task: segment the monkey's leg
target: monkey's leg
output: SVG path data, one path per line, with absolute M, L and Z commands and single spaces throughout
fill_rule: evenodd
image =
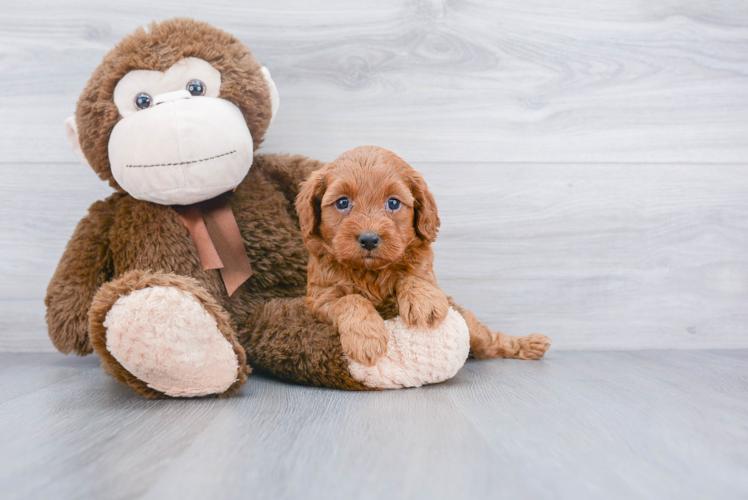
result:
M 246 350 L 247 359 L 254 369 L 274 376 L 280 379 L 305 385 L 318 386 L 350 390 L 373 390 L 351 377 L 349 362 L 343 353 L 339 334 L 331 324 L 320 322 L 313 317 L 306 304 L 303 297 L 287 299 L 274 299 L 257 306 L 246 320 L 239 325 L 238 332 L 239 341 Z
M 169 397 L 198 397 L 212 395 L 226 396 L 236 393 L 245 382 L 249 371 L 244 350 L 238 342 L 229 315 L 197 281 L 191 278 L 159 272 L 131 271 L 103 285 L 95 295 L 89 313 L 89 332 L 93 349 L 100 357 L 105 370 L 138 393 L 150 398 Z
M 450 296 L 449 301 L 451 306 L 461 314 L 467 323 L 470 335 L 470 344 L 472 356 L 478 359 L 497 358 L 538 359 L 544 355 L 551 345 L 551 339 L 543 335 L 533 334 L 521 337 L 509 336 L 499 332 L 493 332 L 484 324 L 477 320 L 472 312 L 456 304 Z

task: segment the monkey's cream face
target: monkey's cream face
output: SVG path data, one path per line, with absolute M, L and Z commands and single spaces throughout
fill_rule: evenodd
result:
M 119 185 L 135 198 L 166 205 L 195 203 L 215 197 L 236 187 L 246 176 L 253 160 L 253 141 L 241 111 L 229 101 L 220 98 L 221 73 L 204 60 L 187 57 L 164 72 L 141 70 L 128 72 L 117 84 L 114 91 L 114 101 L 122 118 L 113 129 L 108 145 L 108 151 L 112 174 Z M 268 81 L 272 93 L 275 89 L 272 81 Z

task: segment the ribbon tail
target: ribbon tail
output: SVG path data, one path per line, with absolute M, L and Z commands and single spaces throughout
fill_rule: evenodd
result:
M 196 247 L 202 270 L 222 269 L 224 265 L 207 230 L 202 211 L 199 205 L 193 204 L 194 205 L 173 206 L 183 224 L 185 225 Z
M 253 273 L 236 220 L 226 196 L 219 197 L 200 203 L 203 218 L 207 232 L 223 265 L 221 273 L 228 295 L 231 296 Z

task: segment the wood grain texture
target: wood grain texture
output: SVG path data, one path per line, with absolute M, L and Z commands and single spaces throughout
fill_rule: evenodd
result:
M 489 325 L 513 335 L 541 332 L 553 337 L 555 348 L 609 349 L 654 348 L 748 347 L 748 178 L 744 165 L 593 165 L 487 164 L 483 165 L 417 164 L 435 193 L 444 227 L 436 244 L 436 273 L 442 287 Z
M 748 347 L 748 251 L 748 178 L 745 165 L 451 164 L 413 163 L 424 174 L 441 210 L 442 229 L 435 245 L 437 277 L 443 289 L 490 326 L 510 334 L 545 333 L 554 339 L 554 349 L 619 349 Z M 27 165 L 21 173 L 0 165 L 0 172 L 13 181 L 0 187 L 1 233 L 0 258 L 0 350 L 15 351 L 53 350 L 45 332 L 43 299 L 47 284 L 70 235 L 89 204 L 110 190 L 83 166 L 69 165 Z M 33 191 L 37 194 L 29 200 L 25 194 Z
M 671 0 L 589 0 L 559 3 L 545 0 L 395 1 L 302 2 L 297 0 L 258 2 L 183 0 L 118 2 L 113 0 L 31 0 L 4 3 L 0 24 L 0 124 L 0 162 L 57 162 L 73 160 L 62 131 L 62 122 L 73 110 L 78 94 L 103 55 L 127 33 L 150 20 L 185 15 L 209 21 L 244 40 L 273 74 L 281 93 L 282 107 L 264 145 L 268 151 L 301 153 L 327 160 L 356 145 L 377 144 L 421 161 L 744 162 L 748 156 L 748 93 L 748 3 L 741 0 L 675 2 Z
M 372 143 L 392 149 L 425 173 L 437 196 L 444 224 L 437 246 L 437 268 L 442 286 L 487 323 L 510 334 L 544 332 L 555 339 L 554 349 L 748 347 L 748 260 L 746 160 L 748 156 L 748 3 L 738 0 L 581 1 L 561 4 L 542 0 L 409 1 L 279 2 L 197 1 L 32 0 L 2 3 L 0 34 L 0 351 L 49 350 L 41 299 L 66 242 L 90 203 L 111 191 L 86 168 L 77 164 L 61 128 L 94 67 L 114 44 L 141 23 L 181 15 L 204 19 L 239 36 L 271 70 L 282 95 L 281 111 L 269 133 L 263 151 L 304 153 L 327 161 L 353 146 Z
M 740 499 L 748 496 L 748 377 L 748 351 L 703 351 L 553 352 L 542 362 L 507 360 L 471 361 L 450 382 L 418 389 L 359 394 L 294 386 L 253 375 L 236 399 L 145 401 L 108 377 L 92 358 L 81 359 L 53 354 L 0 354 L 0 388 L 17 390 L 0 401 L 0 496 L 5 499 L 38 498 L 173 498 L 440 499 L 444 498 L 611 499 Z

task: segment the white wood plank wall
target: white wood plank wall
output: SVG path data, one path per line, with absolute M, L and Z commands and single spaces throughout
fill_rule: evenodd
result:
M 0 351 L 51 351 L 44 323 L 43 293 L 69 236 L 91 202 L 106 196 L 110 190 L 71 154 L 61 127 L 92 71 L 116 41 L 142 23 L 181 15 L 205 20 L 240 37 L 272 72 L 281 93 L 281 109 L 262 151 L 303 153 L 326 161 L 360 144 L 377 144 L 394 150 L 424 173 L 438 200 L 444 225 L 437 246 L 437 271 L 443 288 L 494 327 L 516 335 L 538 330 L 553 337 L 555 349 L 612 349 L 748 347 L 748 3 L 743 0 L 703 1 L 649 0 L 369 1 L 159 1 L 1 0 L 0 5 Z

